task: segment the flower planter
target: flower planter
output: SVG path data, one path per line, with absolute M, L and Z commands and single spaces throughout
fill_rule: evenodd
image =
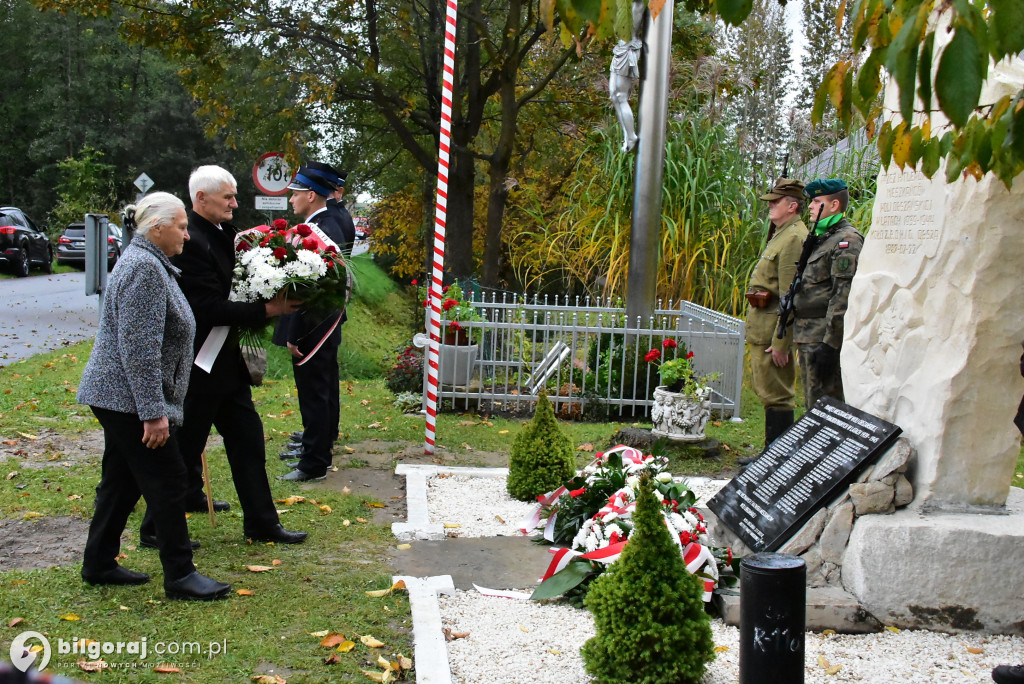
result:
M 652 432 L 656 436 L 665 437 L 673 441 L 694 442 L 706 440 L 705 427 L 710 415 L 710 404 L 711 388 L 706 386 L 698 390 L 693 397 L 680 393 L 671 392 L 664 386 L 658 386 L 654 392 L 654 404 L 651 410 L 651 418 L 654 425 Z
M 478 345 L 458 345 L 440 344 L 439 349 L 439 362 L 438 375 L 440 384 L 464 386 L 468 385 L 474 369 L 477 356 Z

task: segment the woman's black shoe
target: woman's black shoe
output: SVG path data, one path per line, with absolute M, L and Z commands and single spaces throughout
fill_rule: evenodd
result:
M 164 583 L 166 598 L 185 600 L 215 600 L 226 596 L 230 591 L 230 584 L 219 582 L 196 571 L 180 579 Z
M 291 544 L 295 544 L 303 542 L 309 534 L 306 532 L 294 531 L 290 531 L 284 528 L 281 524 L 277 525 L 264 531 L 254 532 L 245 531 L 245 536 L 255 541 L 264 542 L 271 542 Z
M 159 543 L 157 537 L 140 533 L 139 538 L 139 547 L 148 548 L 159 549 Z M 200 542 L 190 539 L 190 543 L 192 550 L 200 549 L 201 545 Z
M 120 566 L 116 566 L 112 569 L 97 573 L 92 573 L 83 568 L 81 575 L 84 581 L 92 585 L 140 585 L 148 582 L 150 578 L 148 574 L 132 571 Z

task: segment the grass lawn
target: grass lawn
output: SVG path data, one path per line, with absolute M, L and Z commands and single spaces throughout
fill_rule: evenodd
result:
M 49 540 L 73 539 L 71 554 L 62 564 L 38 569 L 13 569 L 7 560 L 19 547 L 0 555 L 0 646 L 5 654 L 13 637 L 27 629 L 47 634 L 55 651 L 48 671 L 95 682 L 242 682 L 257 674 L 277 675 L 290 682 L 370 681 L 361 670 L 376 671 L 377 656 L 412 655 L 407 596 L 400 592 L 376 599 L 365 592 L 388 587 L 391 574 L 387 560 L 397 545 L 386 524 L 373 521 L 380 502 L 369 496 L 320 483 L 310 486 L 284 484 L 273 477 L 287 471 L 275 456 L 301 422 L 286 352 L 270 346 L 268 381 L 252 393 L 265 428 L 271 484 L 286 526 L 311 533 L 307 544 L 292 546 L 247 543 L 222 446 L 211 445 L 208 454 L 216 495 L 233 503 L 231 512 L 218 515 L 216 528 L 205 514 L 190 516 L 191 535 L 203 543 L 195 558 L 200 571 L 248 592 L 209 604 L 165 601 L 156 551 L 136 548 L 142 505 L 131 517 L 122 547 L 125 567 L 150 573 L 154 579 L 143 587 L 93 588 L 80 581 L 80 545 L 92 508 L 102 447 L 91 411 L 75 402 L 76 387 L 92 346 L 89 341 L 0 368 L 0 449 L 9 455 L 0 486 L 0 548 L 18 535 L 52 529 Z M 409 452 L 422 453 L 423 419 L 401 415 L 381 378 L 393 350 L 409 341 L 420 309 L 366 258 L 354 259 L 359 288 L 345 325 L 341 353 L 341 436 L 334 463 L 343 470 L 370 466 L 388 469 Z M 444 462 L 471 466 L 499 461 L 522 426 L 521 421 L 487 416 L 442 414 L 436 428 Z M 707 427 L 708 435 L 724 444 L 721 458 L 709 459 L 678 446 L 670 452 L 673 473 L 713 474 L 734 472 L 736 458 L 758 451 L 763 436 L 763 413 L 751 390 L 743 390 L 743 422 L 715 421 Z M 135 641 L 145 637 L 152 650 L 145 660 L 114 654 L 105 656 L 107 663 L 178 664 L 182 671 L 166 675 L 147 668 L 86 673 L 75 664 L 82 655 L 57 653 L 57 640 Z M 564 423 L 583 464 L 606 446 L 623 423 Z M 151 652 L 156 643 L 197 643 L 201 653 L 159 657 Z M 345 654 L 321 646 L 319 632 L 339 632 L 357 645 Z M 364 645 L 359 638 L 368 635 L 384 643 L 379 649 Z M 1013 477 L 1024 478 L 1024 452 Z M 246 566 L 262 566 L 271 569 L 253 573 Z M 334 652 L 338 663 L 323 662 Z

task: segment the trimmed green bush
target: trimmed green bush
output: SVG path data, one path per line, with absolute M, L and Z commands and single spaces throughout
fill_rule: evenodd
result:
M 556 489 L 575 475 L 575 454 L 571 441 L 560 429 L 552 407 L 545 394 L 541 393 L 532 419 L 517 436 L 511 449 L 507 485 L 508 494 L 517 500 L 528 501 L 534 500 L 537 496 Z
M 604 574 L 592 583 L 584 604 L 594 615 L 596 635 L 585 643 L 581 651 L 587 672 L 599 684 L 698 684 L 702 681 L 707 663 L 715 657 L 709 617 L 704 611 L 702 579 L 688 573 L 678 548 L 665 525 L 649 479 L 643 479 L 633 515 L 634 529 L 620 557 Z

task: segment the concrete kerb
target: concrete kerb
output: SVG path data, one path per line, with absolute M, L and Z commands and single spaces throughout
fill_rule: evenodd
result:
M 451 575 L 443 575 L 423 578 L 403 576 L 394 576 L 391 582 L 404 581 L 408 593 L 413 625 L 414 660 L 417 684 L 451 684 L 451 675 L 448 657 L 447 643 L 444 636 L 438 599 L 438 594 L 453 594 L 455 590 Z
M 446 538 L 443 524 L 430 522 L 427 501 L 427 480 L 441 474 L 458 475 L 468 477 L 504 477 L 508 475 L 508 468 L 456 467 L 447 467 L 435 465 L 400 464 L 396 467 L 395 474 L 406 478 L 407 522 L 392 523 L 392 531 L 396 538 L 403 541 L 414 540 L 436 540 Z

